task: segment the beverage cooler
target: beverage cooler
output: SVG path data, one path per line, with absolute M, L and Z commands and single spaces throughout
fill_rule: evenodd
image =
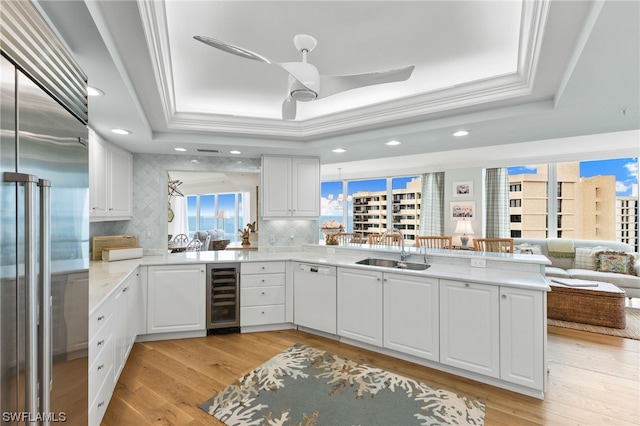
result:
M 239 331 L 240 321 L 240 289 L 239 285 L 240 279 L 240 265 L 237 263 L 224 264 L 207 264 L 207 331 Z

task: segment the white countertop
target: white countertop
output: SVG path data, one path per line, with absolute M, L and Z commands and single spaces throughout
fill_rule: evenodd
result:
M 445 251 L 433 252 L 429 254 L 430 268 L 421 271 L 359 265 L 355 263 L 367 257 L 397 259 L 397 254 L 387 251 L 367 251 L 364 256 L 361 248 L 352 252 L 342 250 L 337 254 L 327 254 L 326 250 L 279 252 L 251 251 L 211 251 L 178 253 L 109 262 L 103 261 L 90 261 L 89 274 L 89 310 L 90 314 L 137 266 L 167 265 L 176 264 L 231 262 L 276 261 L 293 261 L 326 264 L 341 267 L 349 267 L 383 271 L 389 273 L 398 273 L 446 279 L 465 280 L 482 283 L 514 287 L 529 288 L 542 291 L 550 291 L 548 284 L 541 273 L 522 272 L 497 268 L 482 268 L 441 263 L 444 260 L 474 258 L 482 257 L 488 260 L 546 265 L 550 262 L 544 256 L 524 255 L 504 255 L 493 253 L 484 253 Z M 408 262 L 419 262 L 417 255 Z

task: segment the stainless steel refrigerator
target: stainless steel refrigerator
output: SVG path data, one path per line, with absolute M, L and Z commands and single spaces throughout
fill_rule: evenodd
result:
M 67 423 L 87 425 L 88 389 L 88 255 L 89 250 L 87 126 L 32 80 L 21 65 L 3 52 L 1 59 L 0 104 L 1 135 L 0 150 L 2 183 L 0 189 L 0 274 L 0 365 L 1 385 L 0 398 L 2 423 L 30 423 L 45 424 L 63 421 Z

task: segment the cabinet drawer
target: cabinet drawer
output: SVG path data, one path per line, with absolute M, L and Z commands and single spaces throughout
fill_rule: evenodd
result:
M 113 339 L 110 335 L 108 340 L 105 344 L 97 358 L 90 364 L 89 373 L 89 401 L 92 402 L 97 396 L 100 389 L 106 381 L 109 383 L 113 384 L 114 348 Z
M 89 350 L 89 364 L 90 364 L 99 357 L 104 350 L 113 333 L 113 320 L 108 316 L 104 322 L 96 333 L 90 337 Z
M 285 322 L 285 309 L 284 305 L 273 305 L 271 306 L 263 306 L 245 307 L 241 308 L 241 326 L 249 326 L 283 323 Z
M 281 304 L 285 303 L 285 286 L 279 286 L 277 287 L 254 287 L 243 289 L 241 291 L 241 307 L 268 305 Z
M 90 338 L 100 331 L 100 330 L 111 316 L 113 312 L 113 306 L 114 304 L 113 297 L 109 296 L 97 309 L 91 316 L 89 320 L 89 338 Z
M 277 286 L 285 286 L 285 274 L 275 273 L 277 274 L 268 274 L 246 275 L 241 275 L 241 288 L 254 287 Z
M 241 274 L 258 274 L 285 273 L 285 262 L 246 262 L 241 264 Z
M 96 398 L 90 403 L 89 410 L 89 420 L 88 425 L 100 425 L 103 417 L 109 404 L 112 393 L 112 389 L 113 383 L 106 380 L 102 385 L 97 394 Z

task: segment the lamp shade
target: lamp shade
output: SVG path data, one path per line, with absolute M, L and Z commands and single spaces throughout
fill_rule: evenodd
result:
M 456 227 L 454 231 L 455 234 L 462 234 L 473 235 L 474 233 L 472 226 L 470 221 L 464 220 L 458 220 Z
M 220 210 L 217 217 L 223 219 L 228 219 L 230 217 L 228 211 L 224 210 Z

